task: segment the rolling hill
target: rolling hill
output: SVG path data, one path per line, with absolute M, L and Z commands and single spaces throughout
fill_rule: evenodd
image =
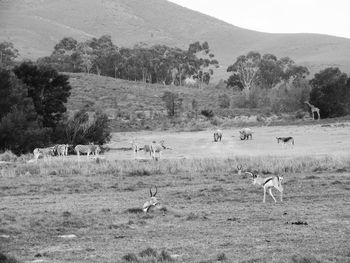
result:
M 22 57 L 34 59 L 50 54 L 55 44 L 64 37 L 71 36 L 79 41 L 107 34 L 111 35 L 114 43 L 120 46 L 132 46 L 139 42 L 154 44 L 158 43 L 185 48 L 194 41 L 208 41 L 221 66 L 218 76 L 224 76 L 227 66 L 233 63 L 236 57 L 253 49 L 262 53 L 273 53 L 279 57 L 288 56 L 298 63 L 308 66 L 313 73 L 328 66 L 336 66 L 346 72 L 350 72 L 350 39 L 318 34 L 274 34 L 258 32 L 237 27 L 214 18 L 182 7 L 165 0 L 39 0 L 1 0 L 0 5 L 0 42 L 5 40 L 13 42 L 20 51 Z M 297 19 L 296 13 L 293 19 Z

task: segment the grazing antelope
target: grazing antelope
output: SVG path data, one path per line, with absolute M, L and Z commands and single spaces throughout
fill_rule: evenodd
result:
M 244 128 L 239 131 L 240 135 L 240 139 L 242 140 L 246 140 L 247 139 L 248 141 L 249 137 L 252 141 L 252 135 L 253 133 L 251 129 L 249 128 Z
M 276 137 L 277 141 L 277 143 L 278 143 L 282 142 L 284 146 L 285 145 L 290 144 L 290 145 L 294 145 L 294 138 L 292 137 Z
M 148 212 L 153 208 L 159 205 L 160 205 L 160 204 L 157 198 L 155 197 L 157 193 L 157 186 L 155 186 L 155 191 L 154 195 L 152 192 L 152 188 L 150 188 L 150 200 L 144 203 L 143 207 L 143 211 L 146 213 Z
M 74 148 L 76 153 L 77 153 L 78 157 L 80 156 L 80 153 L 86 153 L 88 158 L 90 154 L 93 154 L 98 155 L 101 149 L 100 148 L 98 145 L 88 144 L 90 145 L 78 145 Z
M 158 143 L 155 142 L 157 141 L 153 141 L 151 145 L 151 155 L 153 159 L 157 160 L 161 158 L 161 154 L 162 150 L 167 149 L 167 148 L 164 144 L 164 140 L 162 140 Z M 156 153 L 158 153 L 158 158 L 156 157 Z
M 218 130 L 215 131 L 213 135 L 214 137 L 214 142 L 217 142 L 220 138 L 220 142 L 221 141 L 223 133 L 222 132 L 222 131 L 218 129 Z
M 54 145 L 53 147 L 41 148 L 35 148 L 33 152 L 34 156 L 34 157 L 36 160 L 39 159 L 40 156 L 46 157 L 49 156 L 53 156 L 55 155 L 55 151 L 56 147 Z
M 262 186 L 264 190 L 263 204 L 266 200 L 266 191 L 268 188 L 269 192 L 269 193 L 275 202 L 276 204 L 276 200 L 272 193 L 272 188 L 276 188 L 281 194 L 280 199 L 282 203 L 283 199 L 283 188 L 282 183 L 283 177 L 279 176 L 274 176 L 263 178 L 259 176 L 261 175 L 250 173 L 251 172 L 245 172 L 253 177 L 253 184 L 257 184 Z

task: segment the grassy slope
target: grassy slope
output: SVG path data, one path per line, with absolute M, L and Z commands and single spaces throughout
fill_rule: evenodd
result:
M 162 0 L 150 0 L 146 1 L 136 0 L 120 0 L 116 1 L 106 0 L 100 2 L 89 0 L 77 0 L 73 2 L 68 0 L 54 1 L 32 1 L 16 0 L 16 1 L 0 1 L 0 22 L 2 26 L 0 30 L 0 38 L 13 41 L 24 56 L 34 58 L 50 53 L 56 43 L 65 36 L 72 36 L 79 40 L 90 38 L 94 36 L 98 37 L 104 34 L 111 34 L 116 45 L 130 46 L 138 42 L 160 43 L 187 48 L 190 43 L 197 40 L 208 41 L 222 66 L 217 77 L 222 77 L 226 75 L 225 70 L 234 60 L 237 56 L 254 49 L 263 53 L 269 52 L 279 56 L 289 56 L 299 63 L 307 64 L 313 72 L 330 65 L 339 67 L 346 71 L 350 71 L 350 39 L 314 34 L 270 34 L 257 32 L 240 28 Z

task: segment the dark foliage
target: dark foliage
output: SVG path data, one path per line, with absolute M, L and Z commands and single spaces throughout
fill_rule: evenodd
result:
M 22 80 L 28 87 L 28 96 L 32 98 L 37 114 L 42 118 L 42 125 L 45 127 L 55 127 L 62 117 L 62 115 L 66 110 L 64 103 L 66 103 L 69 96 L 71 87 L 68 82 L 68 76 L 60 74 L 55 70 L 51 68 L 38 67 L 38 66 L 30 62 L 23 62 L 22 64 L 14 68 L 14 72 L 18 78 Z
M 320 110 L 320 114 L 322 118 L 331 117 L 336 117 L 343 116 L 350 113 L 350 78 L 348 78 L 346 74 L 341 72 L 338 68 L 327 68 L 314 75 L 316 76 L 310 81 L 312 88 L 310 95 L 310 103 L 319 108 Z

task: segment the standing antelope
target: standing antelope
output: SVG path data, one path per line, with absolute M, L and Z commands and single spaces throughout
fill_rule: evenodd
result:
M 215 131 L 213 135 L 214 137 L 214 142 L 217 142 L 220 138 L 220 142 L 221 141 L 223 133 L 222 132 L 222 131 L 218 129 L 218 130 Z
M 276 200 L 272 193 L 272 188 L 276 188 L 281 194 L 280 199 L 282 203 L 283 199 L 283 188 L 282 183 L 283 177 L 279 176 L 273 176 L 265 178 L 260 177 L 260 175 L 251 173 L 249 172 L 245 172 L 253 177 L 253 184 L 257 184 L 263 187 L 264 191 L 263 202 L 264 204 L 266 200 L 266 191 L 268 188 L 269 192 L 269 193 L 275 202 L 276 204 Z
M 159 205 L 160 205 L 160 204 L 157 198 L 155 197 L 157 193 L 157 186 L 155 186 L 155 191 L 154 195 L 152 192 L 152 188 L 150 188 L 150 200 L 144 203 L 143 207 L 143 211 L 146 213 L 148 212 L 153 208 Z
M 144 144 L 143 150 L 145 153 L 149 153 L 152 158 L 152 154 L 151 145 L 147 145 L 149 144 L 145 145 Z

